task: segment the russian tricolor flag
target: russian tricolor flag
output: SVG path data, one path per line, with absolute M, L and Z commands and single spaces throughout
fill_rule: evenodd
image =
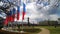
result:
M 24 18 L 26 11 L 26 6 L 24 2 L 23 5 L 23 9 L 22 16 L 22 20 L 24 20 Z
M 14 22 L 16 15 L 15 17 L 16 13 L 16 10 L 17 9 L 13 8 L 13 20 Z
M 10 22 L 10 12 L 9 11 L 5 14 L 7 14 L 6 17 L 6 19 L 4 21 L 4 25 L 8 25 L 8 22 Z
M 13 12 L 14 11 L 10 10 L 10 16 L 9 14 L 10 20 L 11 23 L 13 20 Z
M 9 23 L 7 22 L 13 22 L 15 18 L 16 10 L 14 7 L 13 10 L 8 11 L 10 12 L 7 12 L 6 20 L 5 18 L 4 25 L 6 25 Z
M 17 20 L 21 19 L 20 18 L 20 6 L 17 6 Z
M 16 10 L 14 7 L 13 10 L 11 10 L 8 12 L 5 20 L 4 23 L 6 26 L 8 23 L 9 22 L 13 22 L 15 18 Z

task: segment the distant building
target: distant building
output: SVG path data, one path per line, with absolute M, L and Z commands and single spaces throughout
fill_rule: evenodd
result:
M 60 18 L 58 18 L 58 24 L 60 24 Z
M 51 26 L 58 25 L 58 22 L 56 21 L 42 21 L 38 23 L 40 24 L 38 25 L 50 25 Z

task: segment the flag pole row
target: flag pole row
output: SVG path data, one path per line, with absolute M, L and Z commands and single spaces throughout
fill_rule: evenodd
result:
M 17 11 L 15 7 L 13 7 L 13 9 L 9 11 L 7 11 L 6 20 L 5 18 L 4 25 L 8 25 L 9 22 L 14 22 L 16 17 L 17 20 L 20 20 L 20 5 L 18 5 L 22 3 L 21 2 L 21 0 L 20 1 L 19 3 L 19 0 L 18 1 Z M 23 4 L 23 8 L 22 15 L 22 20 L 24 20 L 24 17 L 26 13 L 26 6 L 24 2 L 22 4 Z M 16 14 L 17 12 L 17 16 Z

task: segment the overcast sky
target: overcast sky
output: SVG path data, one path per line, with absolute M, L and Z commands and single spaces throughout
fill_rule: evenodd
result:
M 60 2 L 58 3 L 58 0 L 49 0 L 48 2 L 47 0 L 43 0 L 43 1 L 40 0 L 40 1 L 37 1 L 37 0 L 33 1 L 32 0 L 29 1 L 27 0 L 27 2 L 25 4 L 26 4 L 26 15 L 25 15 L 25 20 L 24 21 L 27 22 L 27 17 L 29 17 L 30 18 L 30 22 L 33 22 L 34 21 L 34 22 L 37 22 L 38 21 L 48 20 L 49 18 L 50 20 L 57 20 L 60 17 L 60 6 L 59 5 L 60 5 Z M 22 2 L 20 7 L 21 7 L 21 12 L 20 12 L 20 20 L 19 21 L 22 21 L 21 17 L 22 18 L 22 10 L 23 10 L 23 7 L 22 7 Z M 22 1 L 23 2 L 23 1 Z M 17 4 L 17 3 L 16 4 Z M 46 4 L 47 3 L 47 4 Z
M 41 0 L 41 3 L 37 3 L 37 1 L 35 2 L 31 2 L 26 4 L 26 13 L 25 18 L 30 17 L 30 21 L 41 21 L 50 19 L 51 20 L 57 20 L 60 16 L 60 9 L 59 11 L 60 7 L 59 5 L 58 7 L 58 1 L 56 0 L 50 0 L 50 4 L 45 5 L 44 3 L 47 1 L 43 1 L 43 3 Z M 48 0 L 47 3 L 49 3 Z M 22 8 L 21 7 L 21 9 L 22 9 Z M 26 19 L 25 20 L 26 22 Z

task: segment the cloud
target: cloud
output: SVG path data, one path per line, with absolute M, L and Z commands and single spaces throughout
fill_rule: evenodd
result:
M 2 4 L 4 3 L 0 2 L 0 6 L 4 5 Z
M 50 15 L 50 19 L 51 17 L 50 21 L 51 20 L 57 21 L 60 16 L 59 16 L 55 14 L 54 15 Z

